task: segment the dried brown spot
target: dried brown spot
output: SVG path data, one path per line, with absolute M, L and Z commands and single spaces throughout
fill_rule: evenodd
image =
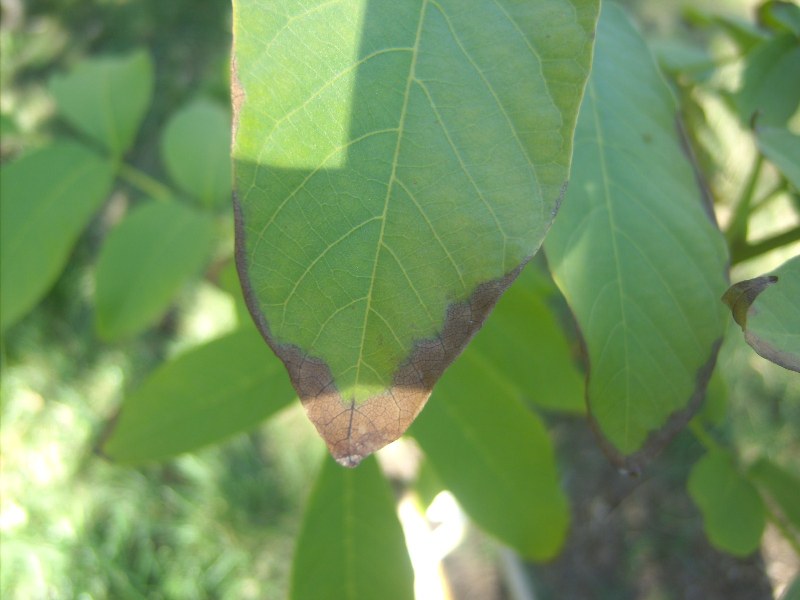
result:
M 758 296 L 762 292 L 768 287 L 778 281 L 778 276 L 763 276 L 739 282 L 730 287 L 722 297 L 722 301 L 731 309 L 734 320 L 744 331 L 747 323 L 747 314 L 752 304 Z

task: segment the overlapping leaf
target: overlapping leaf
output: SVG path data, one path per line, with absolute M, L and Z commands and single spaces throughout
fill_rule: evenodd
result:
M 234 1 L 234 156 L 240 269 L 255 319 L 285 363 L 311 417 L 337 459 L 351 465 L 401 434 L 421 408 L 437 378 L 476 331 L 521 264 L 536 252 L 554 215 L 568 174 L 574 122 L 588 70 L 597 6 L 596 0 L 544 0 L 532 2 L 442 0 L 305 2 Z

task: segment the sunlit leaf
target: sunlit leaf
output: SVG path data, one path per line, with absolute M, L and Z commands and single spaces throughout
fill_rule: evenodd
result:
M 374 458 L 365 461 L 359 469 L 351 470 L 342 469 L 326 457 L 308 504 L 294 559 L 290 596 L 291 600 L 370 600 L 377 598 L 384 600 L 413 600 L 413 576 L 402 530 L 395 511 L 395 504 L 391 489 L 380 471 Z
M 4 329 L 32 309 L 50 288 L 66 264 L 76 240 L 109 193 L 113 181 L 114 169 L 113 164 L 76 142 L 58 141 L 3 166 L 0 181 L 0 330 Z
M 121 412 L 102 448 L 105 455 L 120 463 L 136 464 L 166 458 L 220 441 L 237 433 L 253 429 L 257 424 L 290 403 L 295 396 L 282 365 L 266 347 L 257 332 L 248 329 L 238 331 L 194 349 L 163 365 L 132 394 L 125 398 Z
M 288 368 L 308 412 L 336 458 L 350 466 L 400 435 L 420 410 L 439 376 L 473 335 L 523 262 L 536 252 L 554 216 L 568 175 L 574 124 L 588 71 L 597 7 L 597 0 L 541 0 L 533 2 L 443 0 L 314 2 L 238 0 L 234 2 L 234 159 L 240 268 L 255 318 Z
M 718 299 L 727 286 L 725 277 L 727 258 L 724 240 L 706 211 L 690 163 L 684 155 L 676 127 L 676 109 L 671 92 L 660 75 L 642 39 L 620 9 L 608 3 L 601 14 L 593 69 L 576 131 L 573 175 L 567 197 L 545 244 L 551 270 L 574 313 L 586 343 L 589 361 L 588 400 L 591 414 L 612 447 L 606 448 L 614 458 L 635 470 L 684 424 L 701 400 L 726 320 Z M 628 459 L 618 455 L 629 455 L 641 449 L 642 454 Z

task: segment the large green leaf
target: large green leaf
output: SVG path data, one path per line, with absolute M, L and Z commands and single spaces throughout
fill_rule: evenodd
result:
M 290 598 L 294 600 L 394 600 L 413 599 L 413 576 L 402 530 L 398 521 L 391 489 L 381 473 L 374 458 L 366 461 L 359 470 L 345 470 L 337 467 L 334 462 L 326 458 L 307 507 L 294 558 Z
M 4 329 L 28 312 L 50 288 L 64 267 L 76 240 L 109 192 L 113 181 L 114 169 L 110 163 L 82 145 L 73 142 L 60 141 L 2 166 L 0 181 L 0 330 Z
M 256 331 L 251 328 L 232 333 L 191 351 L 163 365 L 136 391 L 125 399 L 121 412 L 103 446 L 103 453 L 119 463 L 137 464 L 166 458 L 219 441 L 234 434 L 252 429 L 261 421 L 290 403 L 295 396 L 281 363 L 269 351 Z
M 685 422 L 701 397 L 726 322 L 718 300 L 725 288 L 726 250 L 723 238 L 707 213 L 689 161 L 684 156 L 676 127 L 676 106 L 644 43 L 621 9 L 610 3 L 604 6 L 599 24 L 593 69 L 576 130 L 572 181 L 567 197 L 545 245 L 554 277 L 575 314 L 585 340 L 590 364 L 587 396 L 591 413 L 609 443 L 608 452 L 634 470 Z M 641 449 L 641 455 L 622 458 Z
M 574 123 L 588 72 L 597 7 L 597 0 L 541 0 L 534 2 L 442 0 L 304 2 L 234 1 L 234 143 L 238 260 L 252 314 L 277 354 L 283 359 L 310 416 L 336 458 L 349 466 L 399 436 L 419 412 L 436 380 L 479 327 L 522 263 L 536 252 L 555 213 L 568 173 Z
M 771 274 L 740 282 L 732 286 L 723 297 L 724 302 L 730 307 L 734 318 L 744 332 L 747 343 L 762 357 L 788 369 L 800 372 L 800 279 L 800 255 L 789 260 Z
M 98 142 L 118 157 L 132 146 L 140 124 L 150 104 L 154 83 L 153 66 L 148 54 L 143 49 L 124 56 L 98 56 L 83 60 L 67 73 L 54 76 L 51 80 L 50 87 L 62 116 L 75 128 Z
M 216 207 L 229 206 L 232 182 L 230 159 L 230 114 L 228 110 L 209 100 L 197 100 L 174 115 L 165 128 L 161 145 L 164 162 L 171 177 L 180 187 L 204 205 Z
M 563 543 L 569 520 L 567 501 L 559 486 L 552 445 L 542 421 L 519 402 L 518 388 L 494 368 L 491 356 L 483 354 L 478 346 L 470 346 L 440 381 L 429 404 L 410 430 L 419 443 L 444 485 L 453 492 L 473 520 L 525 556 L 534 559 L 546 559 L 555 555 Z
M 135 334 L 154 323 L 168 308 L 178 290 L 193 276 L 198 273 L 209 256 L 213 247 L 215 230 L 212 218 L 177 202 L 161 202 L 150 201 L 127 217 L 109 235 L 102 249 L 97 266 L 96 303 L 96 320 L 98 332 L 106 339 L 117 339 Z
M 699 460 L 692 468 L 687 484 L 689 493 L 703 515 L 704 529 L 710 541 L 719 548 L 737 556 L 746 556 L 758 548 L 765 525 L 765 511 L 763 503 L 755 487 L 738 473 L 728 456 L 720 452 L 711 452 Z

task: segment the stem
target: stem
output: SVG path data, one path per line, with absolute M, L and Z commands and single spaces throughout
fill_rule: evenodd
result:
M 765 502 L 765 513 L 768 521 L 773 524 L 784 538 L 791 546 L 796 554 L 800 557 L 800 543 L 785 524 L 782 519 L 777 516 L 769 506 Z
M 157 200 L 170 201 L 174 195 L 170 188 L 138 169 L 125 163 L 121 163 L 119 167 L 118 173 L 121 178 L 146 194 Z
M 760 200 L 752 204 L 751 214 L 761 210 L 776 198 L 778 198 L 785 188 L 782 182 L 778 182 L 772 189 L 762 196 Z
M 762 155 L 758 154 L 752 168 L 739 200 L 738 200 L 733 217 L 726 232 L 726 237 L 731 247 L 743 242 L 746 240 L 751 206 L 755 189 L 759 179 L 764 160 Z
M 694 419 L 687 424 L 689 429 L 699 442 L 709 451 L 718 451 L 727 452 L 727 450 L 723 449 L 705 430 L 701 424 L 695 419 Z
M 793 242 L 800 241 L 800 225 L 793 228 L 765 239 L 753 244 L 741 243 L 733 245 L 731 249 L 731 264 L 735 265 Z

